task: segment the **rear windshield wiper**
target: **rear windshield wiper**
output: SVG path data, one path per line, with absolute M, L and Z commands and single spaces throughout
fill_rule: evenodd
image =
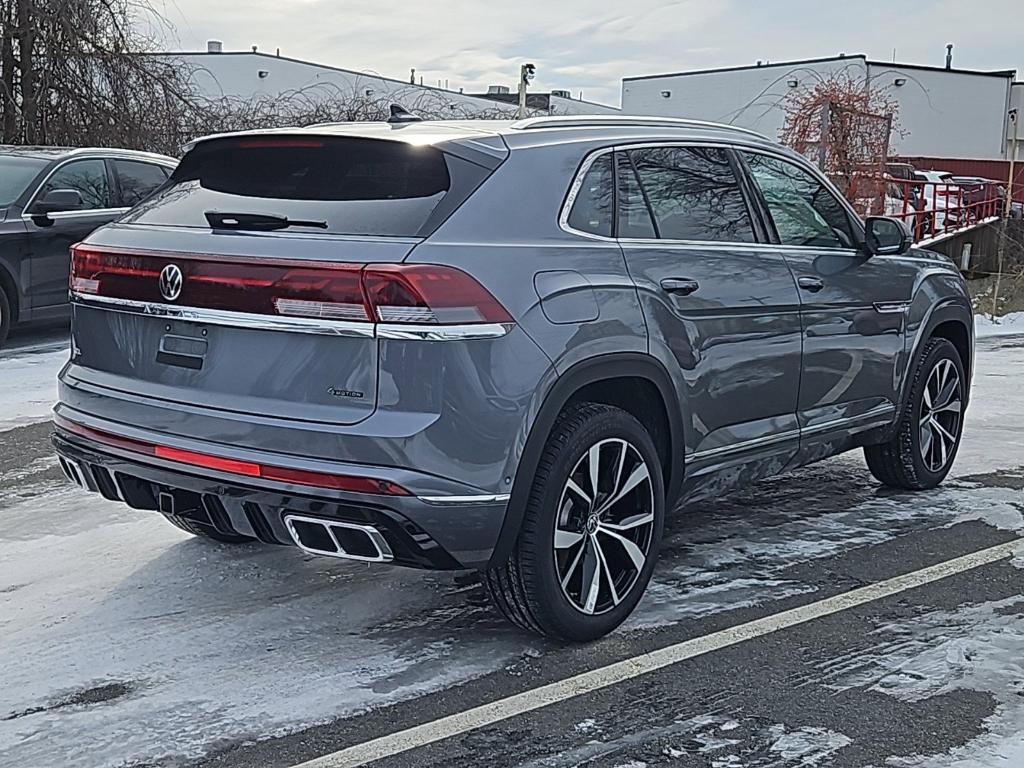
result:
M 323 229 L 328 229 L 327 221 L 292 220 L 285 216 L 266 214 L 242 213 L 233 213 L 208 211 L 204 214 L 211 228 L 224 229 L 258 231 L 272 231 L 294 227 L 307 227 Z

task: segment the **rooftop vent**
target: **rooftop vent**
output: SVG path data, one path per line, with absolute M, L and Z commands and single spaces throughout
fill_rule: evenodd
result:
M 207 41 L 207 53 L 214 53 L 218 54 L 223 52 L 223 42 L 218 40 L 211 40 L 213 39 Z
M 510 89 L 508 86 L 500 85 L 489 85 L 487 92 L 489 95 L 510 94 Z

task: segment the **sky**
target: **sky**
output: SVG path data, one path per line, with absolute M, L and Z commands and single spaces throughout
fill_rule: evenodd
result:
M 619 105 L 622 77 L 796 59 L 860 53 L 879 60 L 909 63 L 942 66 L 947 43 L 954 43 L 954 67 L 974 69 L 1017 69 L 1024 78 L 1024 8 L 1018 0 L 861 0 L 857 3 L 832 0 L 632 0 L 628 4 L 574 0 L 518 0 L 504 3 L 463 0 L 185 0 L 153 0 L 166 22 L 154 31 L 160 47 L 167 50 L 204 50 L 208 39 L 222 40 L 225 50 L 281 51 L 283 56 L 406 80 L 412 66 L 428 85 L 447 80 L 451 89 L 481 90 L 492 84 L 513 85 L 521 62 L 537 64 L 536 90 L 565 89 L 590 101 Z

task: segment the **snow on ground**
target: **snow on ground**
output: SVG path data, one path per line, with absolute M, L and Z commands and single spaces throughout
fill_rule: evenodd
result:
M 1024 644 L 1024 596 L 1004 600 L 966 605 L 955 611 L 938 611 L 883 625 L 875 629 L 872 649 L 834 660 L 825 672 L 833 677 L 830 687 L 837 691 L 866 686 L 869 690 L 912 702 L 917 702 L 959 689 L 989 692 L 997 703 L 996 712 L 986 720 L 986 733 L 944 755 L 891 758 L 885 764 L 894 768 L 1016 768 L 1024 764 L 1024 661 L 1020 652 Z
M 449 576 L 305 557 L 292 548 L 214 546 L 185 536 L 154 514 L 136 512 L 70 487 L 52 487 L 30 498 L 0 497 L 4 523 L 0 531 L 0 761 L 16 765 L 77 764 L 111 766 L 197 756 L 223 745 L 281 734 L 504 669 L 547 646 L 510 630 L 490 609 L 473 604 Z M 861 458 L 854 454 L 826 466 L 830 478 L 849 492 L 841 504 L 814 485 L 772 481 L 748 496 L 675 515 L 666 533 L 662 566 L 627 630 L 664 625 L 812 590 L 783 573 L 791 566 L 918 530 L 976 518 L 1023 532 L 1019 490 L 959 482 L 913 498 L 882 494 L 867 480 Z M 1024 345 L 994 339 L 981 344 L 963 450 L 953 474 L 962 476 L 1024 466 L 1024 390 L 1010 385 L 1024 376 Z M 0 431 L 18 421 L 47 417 L 51 382 L 66 355 L 62 345 L 0 356 L 0 397 L 13 395 L 14 409 L 0 410 Z M 977 641 L 985 670 L 960 673 L 961 683 L 995 687 L 993 669 L 1022 677 L 1010 650 L 1021 647 L 1021 617 L 1000 604 L 965 608 L 964 623 L 981 622 Z M 761 724 L 758 743 L 783 766 L 826 763 L 845 735 Z M 994 755 L 1024 728 L 1024 697 L 1001 694 L 1001 704 L 988 733 L 964 748 L 964 755 Z M 956 615 L 932 617 L 907 664 L 928 668 L 935 681 L 950 673 L 939 664 L 954 648 L 927 628 L 957 621 Z M 726 749 L 735 737 L 722 723 L 706 742 L 723 747 L 715 757 L 725 767 L 746 756 Z M 750 523 L 751 502 L 757 505 L 757 526 Z M 0 478 L 0 487 L 18 482 L 13 475 Z M 938 768 L 940 761 L 911 768 Z
M 997 318 L 995 320 L 984 314 L 975 314 L 975 337 L 982 338 L 994 336 L 1024 334 L 1024 312 L 1013 312 Z
M 302 555 L 292 548 L 246 546 L 239 550 L 206 544 L 175 530 L 157 515 L 137 513 L 69 488 L 7 507 L 0 542 L 0 750 L 0 764 L 108 766 L 198 756 L 219 744 L 281 733 L 477 677 L 519 657 L 531 641 L 509 631 L 492 612 L 454 602 L 444 594 L 453 589 L 451 578 L 398 569 L 382 570 Z M 108 701 L 88 705 L 75 702 L 112 690 L 117 694 Z
M 44 344 L 0 353 L 0 431 L 25 424 L 48 419 L 53 405 L 57 398 L 57 375 L 69 356 L 69 346 L 66 340 Z

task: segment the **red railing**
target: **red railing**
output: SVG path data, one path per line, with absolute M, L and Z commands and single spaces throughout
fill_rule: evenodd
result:
M 884 215 L 902 220 L 911 231 L 915 242 L 932 238 L 974 225 L 983 220 L 1002 215 L 1005 204 L 1005 190 L 997 182 L 979 180 L 934 182 L 891 178 L 858 178 L 858 194 L 850 196 L 855 208 L 863 215 Z

